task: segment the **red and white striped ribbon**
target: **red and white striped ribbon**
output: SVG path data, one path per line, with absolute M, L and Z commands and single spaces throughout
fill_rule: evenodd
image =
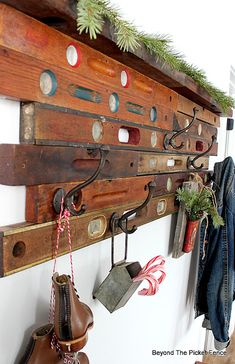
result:
M 70 259 L 71 273 L 71 280 L 74 284 L 74 272 L 72 254 L 72 245 L 71 236 L 70 219 L 69 221 L 70 216 L 70 212 L 66 208 L 64 211 L 64 202 L 62 197 L 61 206 L 59 217 L 57 223 L 57 235 L 55 248 L 54 253 L 53 275 L 55 274 L 56 268 L 57 258 L 58 254 L 60 237 L 61 233 L 65 231 L 65 230 L 67 226 L 68 238 L 68 242 Z M 49 312 L 49 323 L 53 322 L 54 320 L 54 288 L 52 284 L 51 291 L 50 303 Z
M 165 259 L 163 256 L 159 255 L 150 260 L 142 269 L 139 273 L 134 279 L 133 277 L 133 282 L 144 281 L 142 280 L 147 280 L 149 284 L 149 287 L 143 289 L 138 292 L 139 295 L 154 295 L 158 292 L 159 288 L 159 286 L 165 278 L 166 277 L 165 268 Z M 159 277 L 157 279 L 153 274 L 157 272 L 161 273 Z

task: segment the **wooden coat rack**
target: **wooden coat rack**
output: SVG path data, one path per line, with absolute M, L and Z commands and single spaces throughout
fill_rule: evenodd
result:
M 176 190 L 189 176 L 191 172 L 198 171 L 205 182 L 208 177 L 208 167 L 209 155 L 216 155 L 218 146 L 216 141 L 217 129 L 219 125 L 220 108 L 205 91 L 201 89 L 186 75 L 164 68 L 143 51 L 141 56 L 122 52 L 114 45 L 112 32 L 107 25 L 103 34 L 95 42 L 75 32 L 76 9 L 71 1 L 39 1 L 24 1 L 8 0 L 0 3 L 0 93 L 9 98 L 21 101 L 20 145 L 0 144 L 0 183 L 8 185 L 26 185 L 26 223 L 0 228 L 0 275 L 4 276 L 51 259 L 56 233 L 56 214 L 54 206 L 59 190 L 66 194 L 76 186 L 83 184 L 97 171 L 96 179 L 73 195 L 71 202 L 76 210 L 81 210 L 81 217 L 71 217 L 71 230 L 74 250 L 97 242 L 110 236 L 110 220 L 114 211 L 120 216 L 126 211 L 141 205 L 148 195 L 148 184 L 152 182 L 151 198 L 144 208 L 138 212 L 128 227 L 141 225 L 177 211 L 174 194 Z M 59 254 L 67 253 L 66 237 L 62 236 Z M 103 150 L 106 158 L 101 160 Z

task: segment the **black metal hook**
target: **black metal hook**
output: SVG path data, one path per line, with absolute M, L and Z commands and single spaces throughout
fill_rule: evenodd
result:
M 112 232 L 114 232 L 114 228 L 115 229 L 119 227 L 123 232 L 127 234 L 131 234 L 135 232 L 137 230 L 137 226 L 135 225 L 130 229 L 127 228 L 127 222 L 129 217 L 143 209 L 149 202 L 152 197 L 154 191 L 156 187 L 156 183 L 153 181 L 148 183 L 148 191 L 149 189 L 148 195 L 145 201 L 139 206 L 125 213 L 120 217 L 119 217 L 117 213 L 113 213 L 113 214 L 110 221 L 110 227 Z
M 204 166 L 203 162 L 200 166 L 196 166 L 195 163 L 198 159 L 204 156 L 209 153 L 213 146 L 217 138 L 215 134 L 214 136 L 213 134 L 211 143 L 210 145 L 206 151 L 202 153 L 197 155 L 197 156 L 192 159 L 190 158 L 192 157 L 188 157 L 187 164 L 187 168 L 190 169 L 191 165 L 194 169 L 198 170 L 203 168 Z
M 193 118 L 191 122 L 184 128 L 178 131 L 172 135 L 166 134 L 164 140 L 164 148 L 167 149 L 168 149 L 169 145 L 173 147 L 174 149 L 178 149 L 178 150 L 183 148 L 184 144 L 182 141 L 180 145 L 176 145 L 174 140 L 180 135 L 189 130 L 195 121 L 196 119 L 196 115 L 199 110 L 195 107 L 193 109 Z
M 83 204 L 80 209 L 81 210 L 77 210 L 73 207 L 73 203 L 75 195 L 85 187 L 92 183 L 97 177 L 103 168 L 105 164 L 107 155 L 109 151 L 110 150 L 106 147 L 104 148 L 103 146 L 99 148 L 100 156 L 100 161 L 98 166 L 95 172 L 89 179 L 73 188 L 66 194 L 64 189 L 61 188 L 57 190 L 54 196 L 53 203 L 54 209 L 58 215 L 60 213 L 61 205 L 62 198 L 64 198 L 64 209 L 68 209 L 70 213 L 74 216 L 78 216 L 82 215 L 85 211 L 87 207 L 87 206 Z

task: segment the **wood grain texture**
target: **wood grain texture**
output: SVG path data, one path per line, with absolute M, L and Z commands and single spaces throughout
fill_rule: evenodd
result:
M 119 107 L 117 112 L 111 112 L 109 105 L 109 99 L 112 94 L 116 92 L 114 88 L 110 85 L 105 86 L 101 83 L 95 82 L 95 80 L 89 79 L 83 74 L 70 72 L 71 71 L 28 56 L 28 55 L 0 46 L 0 76 L 2 81 L 0 85 L 0 93 L 10 98 L 25 101 L 35 101 L 100 115 L 117 118 L 145 125 L 152 126 L 154 124 L 150 119 L 150 111 L 153 106 L 157 108 L 160 104 L 159 124 L 163 124 L 166 116 L 172 118 L 174 109 L 167 106 L 169 96 L 166 89 L 165 94 L 157 93 L 159 99 L 161 95 L 161 103 L 148 99 L 144 100 L 140 98 L 138 93 L 129 95 L 124 88 L 118 92 L 119 102 Z M 44 71 L 53 73 L 56 80 L 55 93 L 52 95 L 44 95 L 40 88 L 40 77 Z M 84 99 L 75 91 L 81 89 L 92 90 L 88 93 L 98 95 L 99 100 L 95 102 Z M 128 108 L 128 103 L 139 105 L 142 109 L 141 114 L 138 114 Z M 173 102 L 173 97 L 170 102 Z
M 142 128 L 144 125 L 136 122 L 129 122 L 124 119 L 112 117 L 105 117 L 96 113 L 87 112 L 44 104 L 30 102 L 21 104 L 21 126 L 20 130 L 21 138 L 21 142 L 26 143 L 34 143 L 34 140 L 40 139 L 40 133 L 42 133 L 47 123 L 50 124 L 57 121 L 60 128 L 66 121 L 66 126 L 68 127 L 79 125 L 79 121 L 83 121 L 83 125 L 90 120 L 98 120 L 104 123 L 107 122 L 108 125 L 110 122 L 117 123 L 119 126 L 123 124 L 129 125 L 129 126 Z M 145 126 L 149 130 L 155 131 L 166 130 L 172 131 L 174 129 L 179 129 L 180 127 L 174 112 L 170 110 L 164 109 L 164 107 L 159 107 L 157 110 L 157 118 L 156 122 L 152 122 L 151 125 Z
M 132 121 L 139 120 L 145 124 L 152 125 L 149 115 L 151 107 L 154 106 L 162 113 L 168 112 L 168 109 L 176 111 L 178 100 L 178 96 L 175 92 L 139 73 L 132 69 L 127 67 L 112 59 L 81 43 L 77 42 L 73 39 L 17 11 L 0 3 L 0 45 L 5 49 L 14 51 L 21 55 L 31 56 L 32 60 L 47 64 L 47 68 L 51 69 L 58 66 L 61 70 L 68 71 L 75 80 L 71 84 L 84 87 L 92 84 L 95 91 L 100 93 L 104 103 L 105 95 L 99 91 L 108 87 L 109 93 L 116 92 L 121 99 L 125 97 L 120 105 L 126 113 L 126 118 L 130 117 Z M 81 60 L 79 67 L 72 67 L 68 62 L 66 56 L 66 50 L 70 44 L 79 48 Z M 137 103 L 143 107 L 145 117 L 141 119 L 136 115 L 131 115 L 123 105 L 128 101 Z M 130 84 L 127 89 L 121 85 L 121 71 L 126 71 L 130 76 Z M 77 102 L 81 100 L 76 99 Z
M 56 240 L 56 223 L 45 223 L 47 224 L 29 225 L 21 224 L 16 226 L 6 227 L 0 229 L 3 233 L 4 237 L 0 241 L 2 253 L 0 264 L 0 270 L 3 276 L 5 276 L 49 260 L 53 258 L 54 245 Z M 98 212 L 84 215 L 78 218 L 70 218 L 71 225 L 72 249 L 76 250 L 95 243 L 99 241 L 110 237 L 109 222 L 113 212 L 116 211 L 120 216 L 125 211 L 136 206 L 132 204 L 129 204 L 115 208 L 105 209 Z M 174 202 L 174 195 L 169 195 L 153 198 L 150 202 L 135 218 L 128 223 L 131 227 L 134 223 L 138 226 L 173 213 L 177 211 L 177 207 Z M 100 218 L 104 219 L 105 223 L 104 226 L 105 230 L 101 236 L 97 238 L 91 235 L 90 222 Z M 61 236 L 59 251 L 59 255 L 67 253 L 68 249 L 67 235 L 64 231 Z M 161 204 L 165 204 L 165 208 L 163 212 L 158 213 L 160 207 L 164 206 Z
M 95 40 L 91 40 L 87 34 L 79 35 L 76 29 L 76 2 L 68 0 L 43 0 L 39 2 L 34 0 L 4 0 L 1 2 L 10 5 L 52 26 L 76 39 L 109 56 L 149 77 L 154 79 L 182 95 L 207 108 L 221 116 L 222 111 L 218 104 L 209 96 L 207 92 L 196 84 L 191 78 L 164 65 L 158 60 L 156 61 L 155 57 L 150 55 L 143 47 L 134 52 L 123 52 L 119 50 L 115 43 L 115 32 L 108 21 L 105 22 L 102 34 Z
M 62 108 L 47 108 L 42 105 L 33 104 L 23 105 L 21 115 L 21 129 L 20 133 L 23 141 L 30 142 L 42 145 L 64 145 L 68 146 L 81 145 L 91 145 L 97 143 L 107 145 L 120 149 L 143 150 L 166 152 L 164 146 L 164 138 L 167 133 L 161 129 L 157 128 L 149 128 L 124 121 L 118 120 L 114 120 L 97 116 L 81 115 L 75 111 Z M 184 143 L 183 148 L 176 151 L 180 153 L 198 153 L 198 151 L 204 152 L 210 143 L 212 135 L 216 134 L 216 129 L 211 127 L 204 123 L 202 128 L 204 138 L 203 140 L 202 135 L 198 136 L 197 128 L 194 125 L 195 136 L 191 134 L 191 129 L 177 138 L 177 143 Z M 128 142 L 119 142 L 119 132 L 123 130 L 129 134 L 129 138 Z M 216 143 L 210 153 L 211 156 L 217 154 Z M 97 127 L 100 133 L 99 138 L 95 134 Z M 175 151 L 171 146 L 168 150 L 173 152 Z M 197 143 L 200 142 L 200 149 L 198 150 Z
M 202 121 L 198 119 L 196 119 L 192 126 L 190 128 L 187 132 L 187 134 L 195 136 L 195 137 L 198 136 L 204 139 L 208 139 L 207 138 L 211 139 L 212 135 L 217 135 L 217 127 L 214 127 L 214 126 Z M 186 127 L 192 120 L 192 115 L 188 115 L 178 112 L 177 112 L 174 117 L 174 129 L 175 131 L 180 130 Z
M 217 127 L 221 126 L 220 125 L 220 117 L 214 113 L 200 106 L 194 102 L 180 95 L 179 94 L 178 103 L 178 111 L 182 113 L 186 114 L 190 116 L 193 116 L 193 109 L 195 106 L 198 111 L 196 116 L 198 120 L 201 120 L 206 122 Z
M 21 11 L 26 13 L 30 15 L 30 16 L 42 18 L 47 17 L 55 17 L 63 19 L 70 21 L 72 20 L 76 21 L 76 2 L 67 0 L 44 0 L 40 2 L 33 0 L 21 0 L 20 2 L 17 0 L 2 0 L 1 2 L 11 6 L 15 7 Z
M 98 150 L 96 150 L 97 155 L 95 157 L 84 148 L 26 145 L 0 144 L 0 183 L 7 185 L 29 185 L 54 183 L 63 182 L 71 182 L 88 178 L 96 171 L 100 159 Z M 138 175 L 187 171 L 187 163 L 188 155 L 182 155 L 139 152 L 132 151 L 110 150 L 107 157 L 104 168 L 99 174 L 98 179 L 110 179 L 128 177 L 133 177 Z M 196 165 L 204 162 L 204 169 L 208 169 L 208 157 L 203 157 L 198 160 Z
M 97 149 L 95 157 L 84 148 L 62 147 L 24 145 L 0 144 L 0 183 L 8 185 L 28 185 L 48 183 L 64 182 L 75 181 L 81 179 L 86 179 L 94 173 L 98 166 L 100 157 Z M 121 177 L 133 176 L 137 174 L 138 155 L 130 151 L 109 151 L 105 165 L 97 179 L 105 179 Z
M 146 185 L 151 181 L 155 181 L 156 187 L 152 197 L 154 197 L 171 193 L 175 193 L 176 189 L 181 186 L 183 182 L 189 179 L 191 173 L 185 172 L 187 173 L 180 173 L 166 174 L 151 176 L 143 176 L 111 180 L 95 181 L 90 185 L 80 191 L 79 195 L 76 200 L 75 206 L 78 210 L 84 203 L 87 207 L 86 213 L 110 207 L 117 207 L 128 203 L 137 203 L 145 199 L 147 195 Z M 26 188 L 26 221 L 34 223 L 43 223 L 55 220 L 57 216 L 54 210 L 52 202 L 55 193 L 59 188 L 63 188 L 67 192 L 82 181 L 75 182 L 77 183 L 54 184 L 30 186 Z M 206 172 L 201 172 L 200 175 L 204 180 L 207 174 Z
M 132 96 L 134 95 L 153 103 L 158 101 L 158 104 L 176 108 L 177 104 L 177 94 L 171 90 L 128 67 L 86 45 L 81 43 L 30 17 L 3 4 L 0 4 L 0 45 L 7 48 L 32 57 L 52 65 L 56 65 L 69 71 L 77 76 L 85 75 L 85 77 L 103 85 L 115 88 L 118 91 L 124 90 L 127 95 Z M 72 67 L 68 62 L 66 56 L 67 47 L 71 44 L 76 45 L 79 49 L 81 60 L 78 67 Z M 130 82 L 129 87 L 124 89 L 121 84 L 120 76 L 123 70 L 126 70 L 130 76 Z
M 82 190 L 77 197 L 75 205 L 78 210 L 84 203 L 87 207 L 86 213 L 89 212 L 117 206 L 124 205 L 128 202 L 131 203 L 139 202 L 147 197 L 148 192 L 144 187 L 153 179 L 152 175 L 148 177 L 135 177 L 111 180 L 94 181 L 93 183 Z M 79 181 L 75 183 L 63 184 L 54 184 L 33 186 L 27 187 L 26 196 L 26 221 L 37 223 L 41 223 L 54 220 L 57 216 L 52 205 L 54 195 L 58 188 L 62 188 L 67 192 L 83 181 Z
M 151 153 L 140 153 L 139 156 L 138 171 L 138 175 L 148 174 L 165 173 L 174 172 L 178 172 L 187 170 L 187 161 L 188 157 L 185 155 L 158 155 Z M 208 169 L 209 163 L 209 157 L 202 157 L 197 160 L 196 165 L 199 166 L 202 162 L 204 165 L 203 169 Z

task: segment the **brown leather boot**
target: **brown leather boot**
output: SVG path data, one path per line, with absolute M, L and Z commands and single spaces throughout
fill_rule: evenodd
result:
M 75 353 L 65 354 L 66 363 L 71 364 L 89 364 L 89 360 L 86 354 L 82 352 L 73 352 Z
M 47 324 L 35 330 L 32 334 L 24 354 L 20 360 L 18 364 L 63 364 L 64 361 L 59 353 L 55 350 L 51 348 L 51 341 L 53 333 L 53 324 Z M 83 362 L 86 364 L 86 361 Z
M 93 326 L 93 314 L 88 306 L 80 301 L 76 293 L 76 291 L 68 275 L 63 275 L 59 276 L 57 272 L 53 276 L 53 280 L 55 295 L 55 307 L 54 328 L 57 339 L 62 351 L 67 352 L 76 352 L 82 349 L 87 342 L 88 337 L 87 330 Z

